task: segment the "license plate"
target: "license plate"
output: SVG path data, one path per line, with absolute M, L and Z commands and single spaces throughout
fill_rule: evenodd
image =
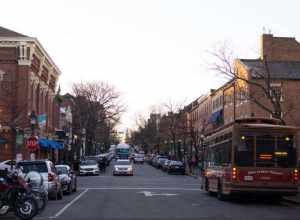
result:
M 253 181 L 253 176 L 244 176 L 244 180 L 247 181 Z

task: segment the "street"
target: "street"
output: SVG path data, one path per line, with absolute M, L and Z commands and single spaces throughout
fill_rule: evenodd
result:
M 278 220 L 291 219 L 300 219 L 300 206 L 282 201 L 278 202 L 272 201 L 267 201 L 242 199 L 224 202 L 219 201 L 214 197 L 210 196 L 199 188 L 199 180 L 189 176 L 173 175 L 169 175 L 146 164 L 142 165 L 134 165 L 135 174 L 133 177 L 121 176 L 112 176 L 111 171 L 112 165 L 107 169 L 106 173 L 99 176 L 86 176 L 78 178 L 79 184 L 79 189 L 77 193 L 64 196 L 63 201 L 49 201 L 45 211 L 33 219 L 56 219 L 60 220 L 77 219 L 85 219 L 89 220 L 96 219 L 212 219 L 250 219 Z M 11 217 L 5 216 L 0 219 L 16 219 L 11 215 Z

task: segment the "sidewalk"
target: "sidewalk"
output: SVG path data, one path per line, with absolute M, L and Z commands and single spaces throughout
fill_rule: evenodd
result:
M 284 197 L 284 201 L 285 200 L 289 202 L 295 203 L 296 204 L 300 204 L 300 186 L 299 184 L 298 192 L 297 196 L 294 196 Z
M 198 167 L 194 167 L 193 173 L 189 173 L 186 175 L 193 177 L 197 179 L 200 179 L 200 168 Z

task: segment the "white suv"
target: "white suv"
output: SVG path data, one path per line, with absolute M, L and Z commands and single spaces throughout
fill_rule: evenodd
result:
M 58 199 L 62 199 L 63 195 L 63 191 L 61 181 L 59 178 L 58 174 L 54 165 L 50 160 L 41 160 L 29 161 L 24 160 L 26 161 L 21 161 L 17 163 L 17 167 L 21 169 L 23 173 L 27 173 L 31 171 L 35 171 L 41 174 L 43 178 L 43 183 L 48 192 L 48 196 L 52 198 Z
M 11 171 L 11 166 L 14 170 L 16 163 L 16 161 L 14 160 L 7 160 L 0 162 L 0 170 L 4 170 Z

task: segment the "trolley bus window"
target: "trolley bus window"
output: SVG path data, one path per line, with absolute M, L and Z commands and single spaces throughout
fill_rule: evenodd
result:
M 276 162 L 277 160 L 277 166 L 280 167 L 286 168 L 295 167 L 297 159 L 296 158 L 296 150 L 292 136 L 286 136 L 284 137 L 278 137 L 277 140 L 277 149 L 275 152 Z
M 262 136 L 257 136 L 256 139 L 256 166 L 259 167 L 274 167 L 275 165 L 274 155 L 275 147 L 275 137 L 269 136 L 270 135 L 266 135 Z
M 245 167 L 246 166 L 254 166 L 254 160 L 253 156 L 254 150 L 254 137 L 252 136 L 241 136 L 240 139 L 238 146 L 236 146 L 235 151 L 235 162 L 237 166 Z

